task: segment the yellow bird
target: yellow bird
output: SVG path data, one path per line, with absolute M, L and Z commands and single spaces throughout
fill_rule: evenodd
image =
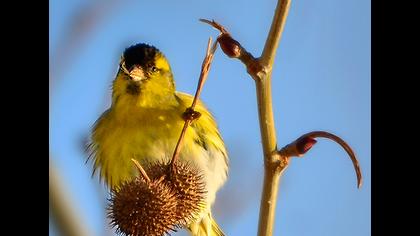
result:
M 100 177 L 111 188 L 117 186 L 123 181 L 128 180 L 136 176 L 139 172 L 134 168 L 131 157 L 142 163 L 165 160 L 170 161 L 184 123 L 182 115 L 192 103 L 193 96 L 176 91 L 172 72 L 167 59 L 157 48 L 146 44 L 137 44 L 125 49 L 121 58 L 119 70 L 113 83 L 112 94 L 112 103 L 109 109 L 105 111 L 95 123 L 91 135 L 91 142 L 89 146 L 94 167 L 94 171 L 99 170 Z M 206 206 L 200 213 L 199 220 L 189 225 L 188 230 L 194 236 L 220 236 L 224 235 L 211 215 L 211 207 L 215 200 L 216 193 L 226 180 L 228 169 L 228 156 L 223 140 L 218 130 L 215 120 L 203 104 L 198 102 L 195 110 L 201 113 L 201 117 L 193 122 L 186 132 L 178 161 L 185 161 L 195 164 L 203 173 L 207 192 L 206 199 Z

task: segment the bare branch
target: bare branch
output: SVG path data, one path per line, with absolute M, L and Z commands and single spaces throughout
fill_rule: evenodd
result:
M 258 106 L 259 121 L 261 134 L 264 157 L 264 180 L 260 208 L 258 236 L 271 236 L 273 232 L 275 213 L 279 183 L 281 175 L 288 165 L 288 159 L 277 154 L 277 142 L 272 105 L 271 76 L 271 70 L 273 66 L 276 51 L 284 26 L 290 4 L 290 0 L 278 0 L 270 31 L 266 41 L 264 50 L 260 59 L 257 59 L 244 49 L 239 42 L 233 39 L 224 27 L 214 21 L 202 20 L 203 22 L 207 23 L 220 30 L 222 34 L 217 38 L 226 55 L 239 59 L 246 65 L 247 71 L 256 83 L 256 91 Z
M 200 75 L 196 91 L 191 107 L 187 108 L 185 112 L 183 117 L 185 121 L 184 125 L 177 143 L 171 160 L 171 165 L 172 171 L 175 167 L 175 163 L 179 156 L 180 150 L 186 131 L 188 127 L 192 122 L 194 120 L 200 117 L 200 113 L 194 111 L 194 109 L 201 93 L 204 84 L 207 78 L 210 69 L 211 63 L 214 57 L 214 54 L 217 48 L 217 40 L 211 47 L 212 39 L 210 38 L 207 46 L 206 55 L 203 61 Z
M 231 35 L 226 28 L 213 20 L 200 20 L 221 31 L 217 39 L 223 51 L 228 57 L 239 59 L 246 66 L 247 71 L 256 83 L 256 92 L 257 96 L 259 120 L 262 142 L 264 157 L 264 180 L 260 208 L 258 236 L 271 236 L 273 233 L 273 229 L 279 184 L 280 179 L 284 170 L 288 167 L 290 157 L 295 156 L 301 156 L 311 148 L 316 142 L 315 137 L 325 137 L 336 141 L 346 150 L 353 162 L 356 172 L 358 180 L 358 187 L 360 187 L 362 179 L 359 164 L 354 154 L 351 149 L 343 140 L 336 136 L 325 132 L 320 131 L 312 132 L 302 137 L 278 151 L 276 134 L 274 122 L 272 103 L 271 74 L 277 49 L 284 27 L 290 6 L 291 0 L 278 0 L 277 5 L 269 33 L 266 40 L 265 46 L 260 58 L 256 58 L 252 55 L 236 40 Z
M 260 59 L 261 64 L 266 67 L 269 67 L 270 71 L 273 64 L 276 53 L 278 46 L 284 27 L 290 6 L 291 0 L 278 0 L 277 6 L 275 12 L 271 26 L 270 31 L 268 35 L 264 49 Z

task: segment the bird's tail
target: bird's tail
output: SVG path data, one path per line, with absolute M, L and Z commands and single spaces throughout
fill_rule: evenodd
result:
M 212 217 L 210 213 L 208 213 L 198 222 L 190 224 L 188 228 L 189 231 L 192 236 L 225 236 L 225 235 L 220 228 L 216 222 Z

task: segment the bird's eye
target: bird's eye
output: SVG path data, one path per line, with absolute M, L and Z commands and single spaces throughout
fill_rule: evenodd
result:
M 155 66 L 152 66 L 151 69 L 152 72 L 157 72 L 158 70 L 159 69 Z

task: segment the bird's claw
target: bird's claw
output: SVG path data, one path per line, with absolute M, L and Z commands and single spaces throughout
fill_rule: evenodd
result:
M 187 121 L 188 120 L 192 121 L 199 118 L 201 115 L 201 113 L 192 109 L 193 108 L 187 108 L 185 112 L 183 114 L 183 119 Z

